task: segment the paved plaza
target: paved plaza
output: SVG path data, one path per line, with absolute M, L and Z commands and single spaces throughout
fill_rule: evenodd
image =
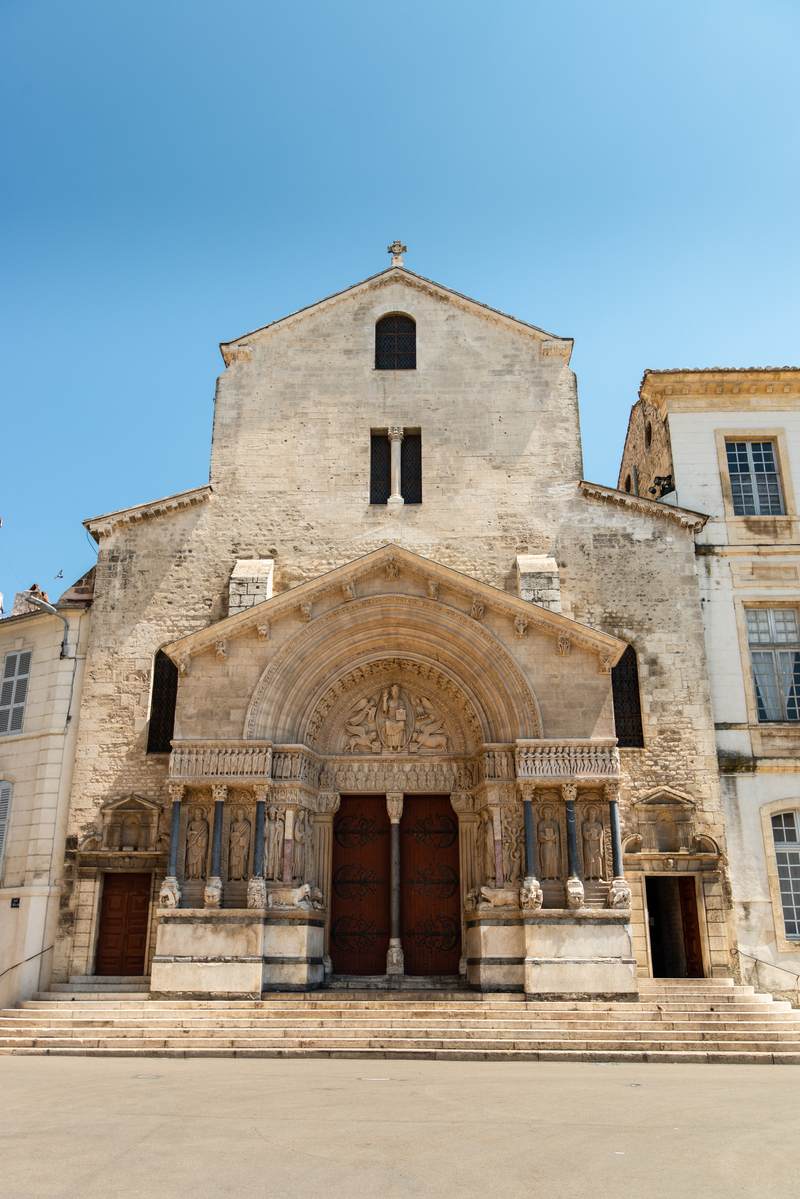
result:
M 437 1196 L 583 1199 L 589 1193 L 652 1199 L 688 1195 L 706 1199 L 796 1194 L 796 1149 L 800 1127 L 800 1072 L 792 1067 L 354 1061 L 46 1059 L 0 1058 L 3 1117 L 0 1129 L 0 1199 L 206 1198 L 271 1199 Z

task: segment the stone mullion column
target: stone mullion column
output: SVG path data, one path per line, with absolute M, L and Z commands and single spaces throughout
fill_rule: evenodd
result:
M 266 883 L 264 875 L 265 857 L 265 839 L 266 807 L 269 790 L 268 784 L 261 784 L 253 788 L 256 802 L 253 861 L 252 874 L 248 881 L 247 896 L 247 908 L 266 908 Z
M 227 797 L 228 789 L 225 784 L 212 786 L 212 796 L 214 803 L 212 846 L 211 871 L 204 890 L 204 906 L 210 908 L 217 908 L 221 906 L 223 886 L 221 876 L 222 844 L 222 836 L 225 802 Z
M 616 908 L 629 908 L 631 904 L 631 890 L 624 877 L 623 853 L 619 810 L 618 783 L 615 781 L 604 785 L 604 794 L 609 807 L 609 818 L 611 834 L 612 864 L 612 879 L 608 899 L 609 906 Z
M 390 821 L 390 940 L 387 955 L 387 975 L 402 975 L 404 971 L 404 959 L 401 939 L 400 916 L 400 891 L 401 887 L 400 866 L 400 824 L 403 808 L 403 793 L 393 793 L 386 796 L 387 809 Z
M 330 956 L 330 934 L 332 899 L 332 864 L 333 822 L 340 805 L 340 795 L 336 792 L 320 792 L 318 799 L 318 814 L 315 822 L 316 830 L 315 863 L 315 883 L 321 890 L 325 907 L 325 924 L 323 958 L 325 976 L 332 974 L 332 962 Z
M 404 501 L 401 491 L 401 450 L 404 433 L 403 427 L 396 426 L 389 428 L 388 434 L 390 443 L 391 467 L 390 481 L 391 485 L 391 493 L 387 502 L 387 506 L 402 506 Z
M 451 794 L 451 804 L 458 817 L 460 894 L 460 914 L 462 947 L 459 965 L 459 974 L 466 975 L 466 901 L 468 895 L 476 885 L 476 832 L 477 822 L 473 809 L 473 797 L 469 792 Z
M 577 794 L 577 786 L 573 783 L 567 783 L 562 786 L 562 794 L 565 802 L 566 814 L 568 858 L 568 877 L 566 885 L 566 899 L 567 907 L 574 909 L 582 907 L 584 900 L 584 889 L 580 874 L 580 863 L 578 853 L 575 802 Z
M 177 867 L 180 844 L 180 831 L 182 800 L 185 788 L 183 784 L 169 783 L 168 790 L 172 801 L 171 806 L 170 841 L 167 874 L 161 886 L 159 894 L 159 907 L 178 907 L 181 899 L 181 892 L 177 878 Z
M 505 883 L 505 875 L 503 863 L 502 824 L 501 810 L 499 805 L 495 804 L 488 807 L 491 815 L 494 844 L 495 874 L 495 884 L 497 888 L 502 888 Z

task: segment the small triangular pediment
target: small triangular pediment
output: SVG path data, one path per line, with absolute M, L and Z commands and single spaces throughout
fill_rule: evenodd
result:
M 226 641 L 256 631 L 268 639 L 272 624 L 290 615 L 311 621 L 322 606 L 345 605 L 357 598 L 368 580 L 373 594 L 378 579 L 380 594 L 405 593 L 443 603 L 451 599 L 478 621 L 490 610 L 502 612 L 512 621 L 519 637 L 530 628 L 552 635 L 567 651 L 572 644 L 599 656 L 603 670 L 609 671 L 627 647 L 626 643 L 611 635 L 491 586 L 444 565 L 393 544 L 389 544 L 306 582 L 163 647 L 164 652 L 182 669 L 191 657 L 212 648 L 224 659 Z
M 161 807 L 158 801 L 132 793 L 119 798 L 110 800 L 103 804 L 101 809 L 102 813 L 107 814 L 114 812 L 128 811 L 137 812 L 159 812 Z

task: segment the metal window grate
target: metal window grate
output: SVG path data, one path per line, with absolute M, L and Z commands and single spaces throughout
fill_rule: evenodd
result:
M 420 504 L 422 500 L 422 476 L 421 433 L 405 433 L 401 446 L 401 493 L 406 504 Z
M 787 939 L 800 939 L 800 839 L 798 835 L 797 813 L 790 811 L 772 815 L 772 826 L 781 901 Z
M 160 649 L 156 654 L 154 664 L 147 746 L 147 753 L 170 753 L 174 727 L 178 680 L 177 667 Z
M 26 697 L 27 699 L 30 673 L 31 651 L 17 651 L 5 655 L 3 674 L 0 684 L 0 735 L 7 735 L 22 732 Z
M 370 448 L 370 504 L 385 504 L 391 493 L 391 461 L 390 442 L 387 434 L 373 433 L 371 437 Z
M 615 724 L 618 743 L 620 747 L 640 748 L 644 746 L 643 728 L 636 652 L 632 646 L 628 646 L 618 664 L 612 668 L 612 688 Z
M 375 324 L 375 369 L 399 370 L 416 368 L 416 324 L 410 317 L 392 313 L 382 318 Z
M 726 440 L 726 451 L 734 511 L 735 515 L 781 515 L 785 511 L 776 461 L 774 443 L 770 441 L 752 441 Z
M 792 608 L 751 608 L 746 610 L 746 617 L 759 723 L 800 721 L 800 626 L 797 610 Z

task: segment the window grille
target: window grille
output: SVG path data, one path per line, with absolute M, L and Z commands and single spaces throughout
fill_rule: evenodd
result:
M 154 664 L 147 746 L 147 753 L 168 753 L 171 749 L 171 741 L 173 736 L 178 682 L 177 666 L 160 650 L 156 653 Z
M 405 433 L 401 445 L 401 493 L 406 504 L 420 504 L 422 500 L 422 472 L 421 449 L 421 433 Z
M 776 460 L 774 443 L 770 441 L 749 441 L 727 440 L 726 451 L 734 511 L 735 515 L 781 515 L 785 511 Z
M 381 318 L 375 325 L 375 369 L 399 370 L 416 368 L 416 325 L 412 318 L 399 314 L 391 314 Z
M 12 793 L 12 784 L 6 781 L 0 781 L 0 872 L 2 871 L 2 867 L 9 823 Z
M 800 720 L 800 629 L 797 610 L 792 608 L 751 608 L 746 611 L 748 636 L 759 722 L 787 722 Z
M 2 680 L 0 684 L 0 735 L 17 733 L 22 731 L 25 706 L 28 691 L 31 657 L 31 651 L 20 651 L 6 654 Z
M 370 470 L 370 504 L 385 504 L 391 493 L 391 461 L 390 442 L 387 434 L 373 433 L 371 437 Z
M 619 747 L 639 748 L 644 746 L 643 728 L 636 652 L 632 646 L 628 646 L 618 664 L 612 668 L 612 690 L 616 733 Z
M 786 938 L 800 940 L 800 839 L 796 812 L 790 811 L 772 815 L 772 827 Z

